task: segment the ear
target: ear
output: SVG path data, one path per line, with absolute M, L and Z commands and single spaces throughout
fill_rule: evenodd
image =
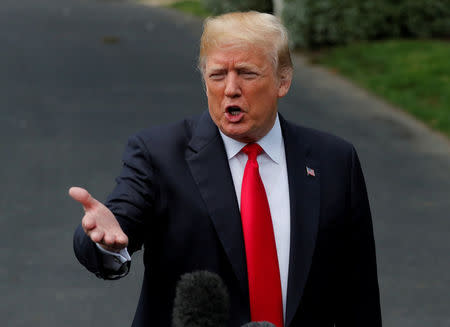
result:
M 285 96 L 288 92 L 289 91 L 292 80 L 292 70 L 290 69 L 286 69 L 281 72 L 279 78 L 278 97 L 281 98 Z

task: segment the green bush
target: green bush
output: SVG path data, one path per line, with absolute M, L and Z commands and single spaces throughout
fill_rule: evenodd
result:
M 400 16 L 399 20 L 406 32 L 406 36 L 421 37 L 441 37 L 446 38 L 450 37 L 450 0 L 435 0 L 431 1 L 421 0 L 410 0 L 408 1 L 403 1 L 402 4 L 399 15 Z
M 311 48 L 321 46 L 344 44 L 357 40 L 370 40 L 397 37 L 450 37 L 450 1 L 445 0 L 286 0 L 283 12 L 283 19 L 290 33 L 294 45 Z
M 271 13 L 273 9 L 272 4 L 272 0 L 201 0 L 206 9 L 215 15 L 235 11 L 243 11 L 254 10 L 262 12 L 267 12 Z

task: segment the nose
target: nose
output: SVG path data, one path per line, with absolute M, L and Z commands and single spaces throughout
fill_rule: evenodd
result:
M 241 95 L 241 90 L 239 81 L 238 76 L 235 72 L 230 72 L 229 74 L 228 72 L 226 79 L 225 92 L 225 96 L 233 98 L 238 97 Z

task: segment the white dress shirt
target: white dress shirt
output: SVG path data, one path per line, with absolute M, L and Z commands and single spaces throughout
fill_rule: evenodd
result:
M 264 151 L 257 158 L 261 178 L 265 188 L 270 209 L 277 251 L 280 274 L 284 317 L 286 312 L 287 287 L 288 279 L 290 244 L 290 206 L 288 182 L 287 169 L 284 144 L 278 115 L 271 131 L 257 142 Z M 224 144 L 234 185 L 238 203 L 240 208 L 242 180 L 247 159 L 247 155 L 240 151 L 246 144 L 233 139 L 220 132 Z M 98 247 L 103 254 L 104 267 L 112 271 L 118 271 L 124 263 L 131 260 L 126 248 L 117 253 L 107 251 L 97 244 Z

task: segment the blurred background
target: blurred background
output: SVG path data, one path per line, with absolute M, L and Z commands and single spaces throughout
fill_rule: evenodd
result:
M 131 326 L 142 279 L 142 255 L 134 255 L 131 273 L 121 281 L 102 281 L 86 271 L 75 259 L 72 248 L 72 234 L 82 216 L 82 208 L 66 195 L 71 185 L 86 187 L 98 199 L 105 200 L 121 167 L 121 155 L 129 135 L 147 127 L 181 119 L 208 109 L 196 62 L 202 19 L 208 15 L 237 10 L 256 10 L 276 13 L 284 21 L 291 35 L 295 67 L 294 81 L 289 94 L 280 104 L 280 111 L 287 118 L 301 124 L 330 132 L 346 139 L 356 146 L 364 169 L 373 215 L 384 326 L 450 326 L 450 236 L 450 1 L 438 0 L 225 0 L 2 0 L 0 4 L 0 179 L 4 188 L 0 200 L 0 227 L 3 232 L 0 243 L 0 315 L 5 326 Z

